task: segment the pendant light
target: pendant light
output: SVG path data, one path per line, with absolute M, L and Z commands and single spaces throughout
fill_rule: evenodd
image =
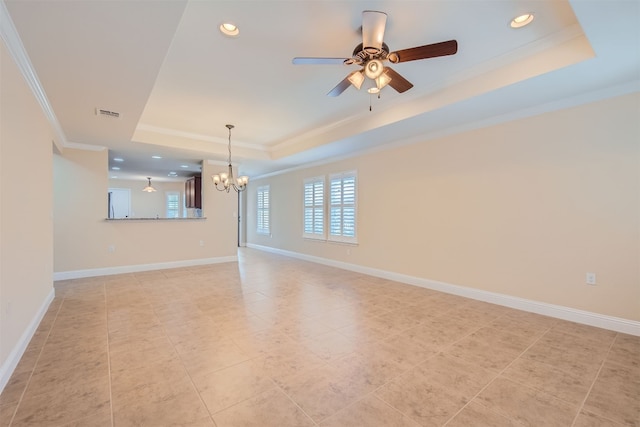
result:
M 152 186 L 150 181 L 151 179 L 151 177 L 147 177 L 148 181 L 148 185 L 144 188 L 143 189 L 142 191 L 147 192 L 156 192 L 156 189 Z

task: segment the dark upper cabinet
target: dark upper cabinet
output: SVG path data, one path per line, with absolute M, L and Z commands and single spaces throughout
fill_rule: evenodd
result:
M 186 208 L 195 208 L 202 209 L 201 186 L 201 177 L 197 176 L 191 178 L 186 181 L 185 186 L 185 202 Z

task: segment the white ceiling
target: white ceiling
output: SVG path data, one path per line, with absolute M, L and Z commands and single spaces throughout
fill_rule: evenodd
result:
M 233 160 L 243 173 L 254 176 L 394 144 L 403 144 L 640 89 L 640 3 L 636 1 L 598 0 L 592 1 L 538 0 L 460 1 L 456 0 L 408 1 L 219 1 L 3 0 L 59 127 L 62 145 L 107 147 L 123 159 L 121 171 L 161 179 L 184 163 L 194 172 L 202 161 L 226 162 L 229 123 L 236 125 L 232 135 Z M 348 57 L 361 39 L 362 10 L 380 10 L 389 14 L 384 40 L 392 51 L 456 38 L 459 47 L 457 55 L 397 64 L 392 67 L 415 85 L 402 95 L 388 87 L 382 90 L 380 100 L 350 86 L 339 98 L 325 95 L 356 66 L 332 65 L 292 65 L 295 56 Z M 536 19 L 528 26 L 514 31 L 508 21 L 522 12 L 534 12 Z M 222 36 L 217 27 L 226 20 L 240 26 L 238 38 Z M 96 107 L 121 113 L 118 119 L 95 116 Z M 162 161 L 152 160 L 151 155 L 162 155 Z

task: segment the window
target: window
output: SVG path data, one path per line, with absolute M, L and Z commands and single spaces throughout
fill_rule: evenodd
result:
M 356 207 L 357 203 L 356 190 L 356 172 L 352 171 L 328 176 L 328 180 L 323 177 L 308 178 L 304 180 L 304 192 L 303 196 L 304 202 L 303 237 L 315 239 L 356 244 Z M 328 182 L 328 193 L 325 195 L 325 182 Z
M 264 234 L 270 234 L 270 218 L 269 185 L 263 186 L 257 188 L 257 233 Z
M 324 177 L 318 177 L 305 180 L 304 185 L 304 237 L 310 238 L 325 239 L 324 216 Z
M 166 192 L 166 218 L 180 218 L 180 192 Z
M 349 172 L 342 174 L 334 175 L 330 176 L 329 217 L 329 240 L 356 243 L 356 172 Z

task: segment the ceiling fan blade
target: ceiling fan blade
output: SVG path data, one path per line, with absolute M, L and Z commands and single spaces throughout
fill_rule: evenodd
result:
M 327 94 L 327 96 L 336 97 L 338 96 L 346 90 L 351 84 L 348 77 L 345 78 Z
M 387 14 L 383 12 L 366 10 L 363 13 L 362 34 L 363 38 L 363 50 L 373 54 L 378 53 L 382 47 L 387 18 Z
M 399 93 L 402 93 L 412 88 L 414 85 L 407 80 L 390 67 L 385 67 L 384 72 L 387 76 L 391 78 L 391 81 L 387 84 L 394 89 Z
M 316 65 L 341 65 L 345 63 L 350 58 L 335 58 L 313 57 L 295 57 L 292 61 L 293 64 L 298 65 L 303 65 L 307 64 Z
M 418 60 L 456 54 L 458 45 L 456 40 L 448 40 L 450 41 L 441 42 L 397 51 L 389 53 L 388 58 L 390 62 L 397 63 Z

